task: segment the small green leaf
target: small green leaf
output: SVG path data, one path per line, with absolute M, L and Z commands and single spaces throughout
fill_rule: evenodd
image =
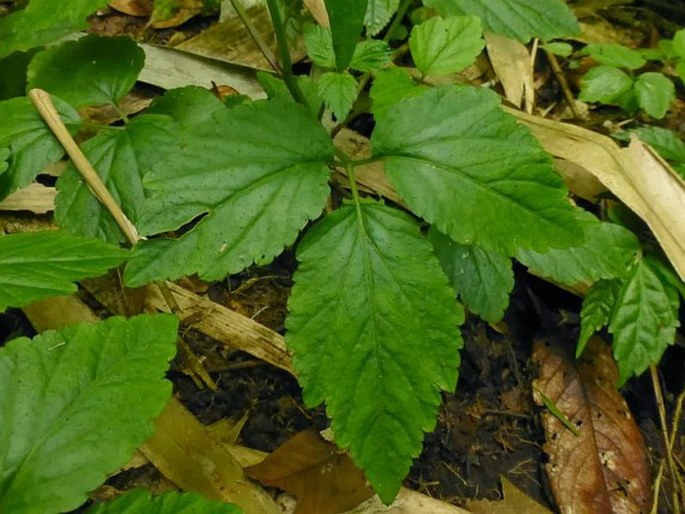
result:
M 391 62 L 392 49 L 390 48 L 389 44 L 384 41 L 372 39 L 368 39 L 357 44 L 350 64 L 350 68 L 362 72 L 369 72 L 369 71 L 382 68 Z
M 640 68 L 646 64 L 646 60 L 639 51 L 631 49 L 619 44 L 613 44 L 593 43 L 587 45 L 582 52 L 585 55 L 589 55 L 594 59 L 601 64 L 620 68 L 635 69 Z
M 593 68 L 584 75 L 581 81 L 581 90 L 579 96 L 580 101 L 591 102 L 612 103 L 623 94 L 629 92 L 633 85 L 633 80 L 629 75 L 615 67 L 601 65 Z
M 150 492 L 144 489 L 137 489 L 128 492 L 108 503 L 96 505 L 88 511 L 88 514 L 211 514 L 242 514 L 241 509 L 234 505 L 212 500 L 195 493 L 189 493 L 167 492 L 157 496 L 152 496 Z
M 575 218 L 574 210 L 566 200 L 566 191 L 563 182 L 553 168 L 551 160 L 528 130 L 500 108 L 498 96 L 493 92 L 476 88 L 447 86 L 430 90 L 416 97 L 402 100 L 389 112 L 379 117 L 371 139 L 374 156 L 383 157 L 387 176 L 410 209 L 453 239 L 463 244 L 476 244 L 486 249 L 513 256 L 518 248 L 531 248 L 541 252 L 552 247 L 567 247 L 582 241 L 582 230 Z
M 296 103 L 284 81 L 271 74 L 259 71 L 257 74 L 257 78 L 267 94 L 269 99 L 276 100 L 288 103 Z M 298 75 L 296 80 L 306 99 L 311 113 L 318 117 L 318 113 L 324 104 L 318 93 L 318 88 L 315 82 L 307 75 Z
M 40 172 L 49 164 L 59 161 L 65 153 L 63 149 L 28 98 L 24 97 L 20 97 L 0 102 L 0 147 L 9 147 L 10 155 L 8 161 L 10 170 L 0 176 L 0 199 L 4 198 L 12 192 L 31 183 Z M 72 133 L 75 133 L 80 121 L 78 114 L 73 108 L 58 98 L 51 97 L 61 117 Z
M 429 88 L 427 86 L 417 84 L 403 67 L 391 67 L 376 72 L 374 80 L 370 90 L 370 96 L 373 102 L 371 110 L 376 117 L 380 116 L 388 112 L 396 103 L 405 98 L 416 96 Z
M 338 71 L 344 71 L 348 66 L 351 60 L 363 26 L 369 0 L 325 0 L 325 4 L 329 19 L 337 68 Z
M 679 77 L 684 84 L 685 82 L 685 60 L 681 61 L 676 64 L 676 71 Z
M 483 49 L 484 45 L 480 20 L 477 16 L 453 16 L 448 18 L 434 17 L 413 28 L 409 42 L 411 53 L 417 68 L 422 75 L 445 74 L 460 71 L 472 64 Z
M 539 390 L 534 384 L 533 386 L 534 392 L 538 394 L 543 404 L 550 412 L 556 418 L 569 430 L 576 436 L 580 436 L 580 431 L 578 427 L 573 423 L 569 419 L 557 406 L 554 401 L 553 401 Z
M 663 118 L 673 102 L 675 101 L 676 97 L 674 84 L 670 79 L 661 73 L 653 72 L 647 72 L 639 76 L 636 81 L 634 87 L 635 94 L 638 101 L 639 107 L 652 117 L 659 119 Z
M 576 213 L 578 222 L 583 228 L 584 240 L 581 245 L 562 249 L 552 249 L 544 253 L 521 249 L 517 254 L 517 259 L 537 275 L 554 280 L 559 283 L 571 286 L 583 284 L 589 285 L 600 279 L 608 279 L 625 276 L 639 248 L 639 243 L 634 234 L 624 227 L 610 223 L 600 222 L 588 212 L 578 209 Z
M 104 37 L 92 34 L 75 41 L 70 41 L 45 50 L 34 57 L 28 69 L 28 78 L 29 88 L 41 88 L 63 99 L 77 108 L 94 105 L 111 104 L 116 106 L 121 99 L 133 86 L 144 63 L 144 53 L 130 37 Z
M 621 280 L 600 280 L 594 284 L 589 288 L 583 301 L 580 316 L 580 333 L 576 351 L 576 358 L 580 357 L 590 337 L 596 332 L 609 323 L 621 285 Z
M 87 499 L 87 494 L 103 482 L 107 475 L 127 462 L 133 453 L 154 431 L 153 420 L 161 411 L 171 396 L 171 384 L 163 378 L 174 352 L 178 319 L 170 315 L 144 315 L 127 320 L 116 316 L 96 324 L 78 324 L 59 331 L 44 332 L 32 340 L 22 338 L 12 341 L 0 351 L 0 417 L 3 421 L 3 436 L 0 440 L 0 512 L 17 514 L 65 512 L 77 508 Z
M 474 245 L 463 245 L 455 242 L 435 229 L 431 229 L 429 233 L 429 239 L 433 245 L 434 251 L 444 271 L 461 300 L 465 303 L 469 310 L 489 322 L 496 322 L 501 320 L 509 303 L 509 295 L 514 285 L 514 277 L 510 258 L 500 253 L 488 251 Z
M 685 59 L 685 29 L 681 29 L 676 32 L 672 40 L 672 49 L 675 54 L 682 59 Z
M 476 15 L 480 17 L 486 30 L 512 38 L 526 43 L 534 37 L 544 41 L 574 35 L 581 32 L 576 18 L 563 0 L 423 0 L 424 5 L 434 7 L 442 16 L 461 15 Z
M 323 99 L 325 104 L 334 114 L 337 120 L 341 122 L 345 120 L 357 96 L 357 82 L 355 78 L 347 72 L 329 72 L 323 74 L 319 79 L 319 94 Z
M 679 326 L 678 313 L 678 293 L 671 285 L 662 281 L 647 257 L 635 264 L 631 272 L 621 286 L 609 325 L 609 331 L 614 335 L 613 344 L 613 352 L 619 367 L 619 384 L 623 384 L 632 374 L 640 375 L 649 365 L 658 363 L 667 346 L 674 343 L 675 329 Z
M 385 504 L 393 500 L 414 458 L 420 453 L 423 433 L 433 429 L 441 390 L 451 391 L 455 388 L 462 342 L 457 327 L 463 320 L 463 311 L 456 302 L 429 244 L 420 234 L 418 224 L 400 211 L 372 202 L 363 202 L 358 206 L 344 205 L 308 231 L 298 249 L 297 256 L 300 263 L 294 277 L 295 284 L 288 303 L 286 343 L 294 353 L 294 361 L 307 404 L 312 406 L 325 402 L 337 443 L 344 448 L 350 448 L 351 454 Z
M 368 0 L 367 10 L 365 16 L 364 22 L 368 36 L 376 36 L 388 23 L 397 10 L 399 5 L 399 0 Z
M 573 52 L 573 46 L 565 42 L 556 41 L 540 45 L 543 49 L 555 55 L 566 57 L 570 56 Z
M 105 244 L 98 240 L 77 237 L 58 231 L 48 231 L 7 235 L 0 237 L 0 312 L 9 307 L 19 307 L 43 298 L 76 292 L 76 287 L 72 282 L 85 278 L 97 276 L 122 263 L 129 256 L 127 251 Z
M 318 25 L 310 24 L 305 27 L 303 37 L 307 52 L 307 54 L 314 64 L 329 69 L 335 68 L 335 54 L 333 48 L 333 43 L 330 29 Z

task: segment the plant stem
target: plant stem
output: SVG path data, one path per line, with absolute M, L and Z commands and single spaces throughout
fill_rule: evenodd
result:
M 388 42 L 392 34 L 397 28 L 402 21 L 408 10 L 414 0 L 404 0 L 399 6 L 395 16 L 392 21 L 385 34 L 382 41 Z
M 259 33 L 249 17 L 243 5 L 241 0 L 230 0 L 231 4 L 253 40 L 265 58 L 276 73 L 281 74 L 281 69 L 276 58 L 276 57 Z

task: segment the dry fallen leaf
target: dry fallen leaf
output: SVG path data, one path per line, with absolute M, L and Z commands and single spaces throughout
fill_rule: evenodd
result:
M 551 514 L 551 511 L 541 505 L 527 495 L 504 477 L 501 478 L 503 499 L 498 501 L 484 500 L 472 500 L 467 502 L 468 509 L 474 514 L 510 514 L 514 513 L 527 514 Z
M 153 5 L 153 0 L 111 0 L 108 5 L 112 8 L 127 15 L 138 17 L 144 17 L 148 16 L 152 13 Z
M 582 357 L 575 361 L 569 348 L 563 347 L 561 343 L 536 341 L 532 355 L 539 364 L 539 377 L 534 383 L 534 388 L 547 397 L 578 429 L 578 436 L 566 428 L 560 419 L 547 410 L 541 415 L 546 436 L 545 451 L 550 457 L 546 467 L 552 491 L 562 514 L 577 514 L 614 513 L 627 514 L 647 511 L 651 500 L 651 484 L 645 445 L 641 434 L 624 400 L 615 387 L 619 374 L 609 347 L 597 337 L 592 337 Z M 537 393 L 534 399 L 542 406 L 542 398 Z
M 506 98 L 518 107 L 525 105 L 526 112 L 532 112 L 535 91 L 534 87 L 533 64 L 527 47 L 518 41 L 492 33 L 487 32 L 484 34 L 489 58 L 493 68 L 502 85 Z
M 356 506 L 374 494 L 366 482 L 363 472 L 356 467 L 348 455 L 339 451 L 335 445 L 324 440 L 316 432 L 306 431 L 298 434 L 280 447 L 259 464 L 245 468 L 246 473 L 266 485 L 280 488 L 296 496 L 298 500 L 295 514 L 335 514 L 343 512 Z

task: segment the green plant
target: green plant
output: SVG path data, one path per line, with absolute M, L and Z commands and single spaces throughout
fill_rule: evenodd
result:
M 548 40 L 577 31 L 576 21 L 561 1 L 424 1 L 441 14 L 412 27 L 408 45 L 418 72 L 391 65 L 387 40 L 358 39 L 365 25 L 367 37 L 378 34 L 398 11 L 385 39 L 399 26 L 412 1 L 327 0 L 331 31 L 311 26 L 304 33 L 310 58 L 317 67 L 311 76 L 296 77 L 291 69 L 284 27 L 276 0 L 268 1 L 279 46 L 281 77 L 260 76 L 269 100 L 224 104 L 204 89 L 190 87 L 167 91 L 146 112 L 130 119 L 121 113 L 122 124 L 94 126 L 80 118 L 77 109 L 102 103 L 115 107 L 133 85 L 143 65 L 142 53 L 131 39 L 91 36 L 38 51 L 27 66 L 27 87 L 47 89 L 73 133 L 86 128 L 93 136 L 80 145 L 123 211 L 146 238 L 133 246 L 123 277 L 130 287 L 196 273 L 205 280 L 220 280 L 253 264 L 266 264 L 302 236 L 297 246 L 298 267 L 288 308 L 286 337 L 309 406 L 325 403 L 338 445 L 348 449 L 384 502 L 393 500 L 426 432 L 433 428 L 441 393 L 456 387 L 464 312 L 454 290 L 471 311 L 492 322 L 502 318 L 513 284 L 512 257 L 538 274 L 568 285 L 593 285 L 585 307 L 583 336 L 609 321 L 623 381 L 659 359 L 677 327 L 677 277 L 651 257 L 644 257 L 635 235 L 621 225 L 604 222 L 568 202 L 566 189 L 550 158 L 526 128 L 501 109 L 495 92 L 463 85 L 428 87 L 427 76 L 461 71 L 472 63 L 483 48 L 482 27 L 527 42 L 533 35 Z M 6 194 L 30 182 L 45 164 L 61 159 L 63 152 L 26 97 L 0 101 L 0 155 L 7 169 L 0 176 L 0 191 Z M 95 198 L 72 165 L 59 179 L 55 218 L 63 230 L 117 244 L 126 238 L 111 214 Z M 370 95 L 375 122 L 369 159 L 354 159 L 337 147 L 319 121 L 322 103 L 342 123 L 355 108 L 371 75 Z M 359 167 L 380 161 L 404 205 L 361 196 L 356 177 Z M 47 25 L 50 11 L 34 0 L 26 10 L 0 22 L 0 36 L 27 17 L 40 26 Z M 322 214 L 330 193 L 331 169 L 346 173 L 349 193 L 335 193 L 335 210 Z M 660 290 L 650 301 L 645 315 L 634 318 L 630 312 L 641 287 Z M 0 55 L 48 42 L 13 34 Z M 93 4 L 74 0 L 73 29 Z M 178 236 L 170 235 L 189 224 L 193 227 Z

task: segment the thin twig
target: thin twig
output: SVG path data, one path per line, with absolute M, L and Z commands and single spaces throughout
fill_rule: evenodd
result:
M 575 98 L 570 90 L 568 83 L 555 55 L 545 49 L 545 53 L 550 63 L 553 73 L 561 88 L 565 98 L 573 114 L 574 118 L 579 119 L 583 119 L 583 117 L 577 108 Z
M 271 49 L 261 36 L 252 22 L 243 5 L 241 0 L 230 0 L 230 2 L 245 27 L 262 54 L 276 73 L 281 74 L 281 68 L 275 55 Z

